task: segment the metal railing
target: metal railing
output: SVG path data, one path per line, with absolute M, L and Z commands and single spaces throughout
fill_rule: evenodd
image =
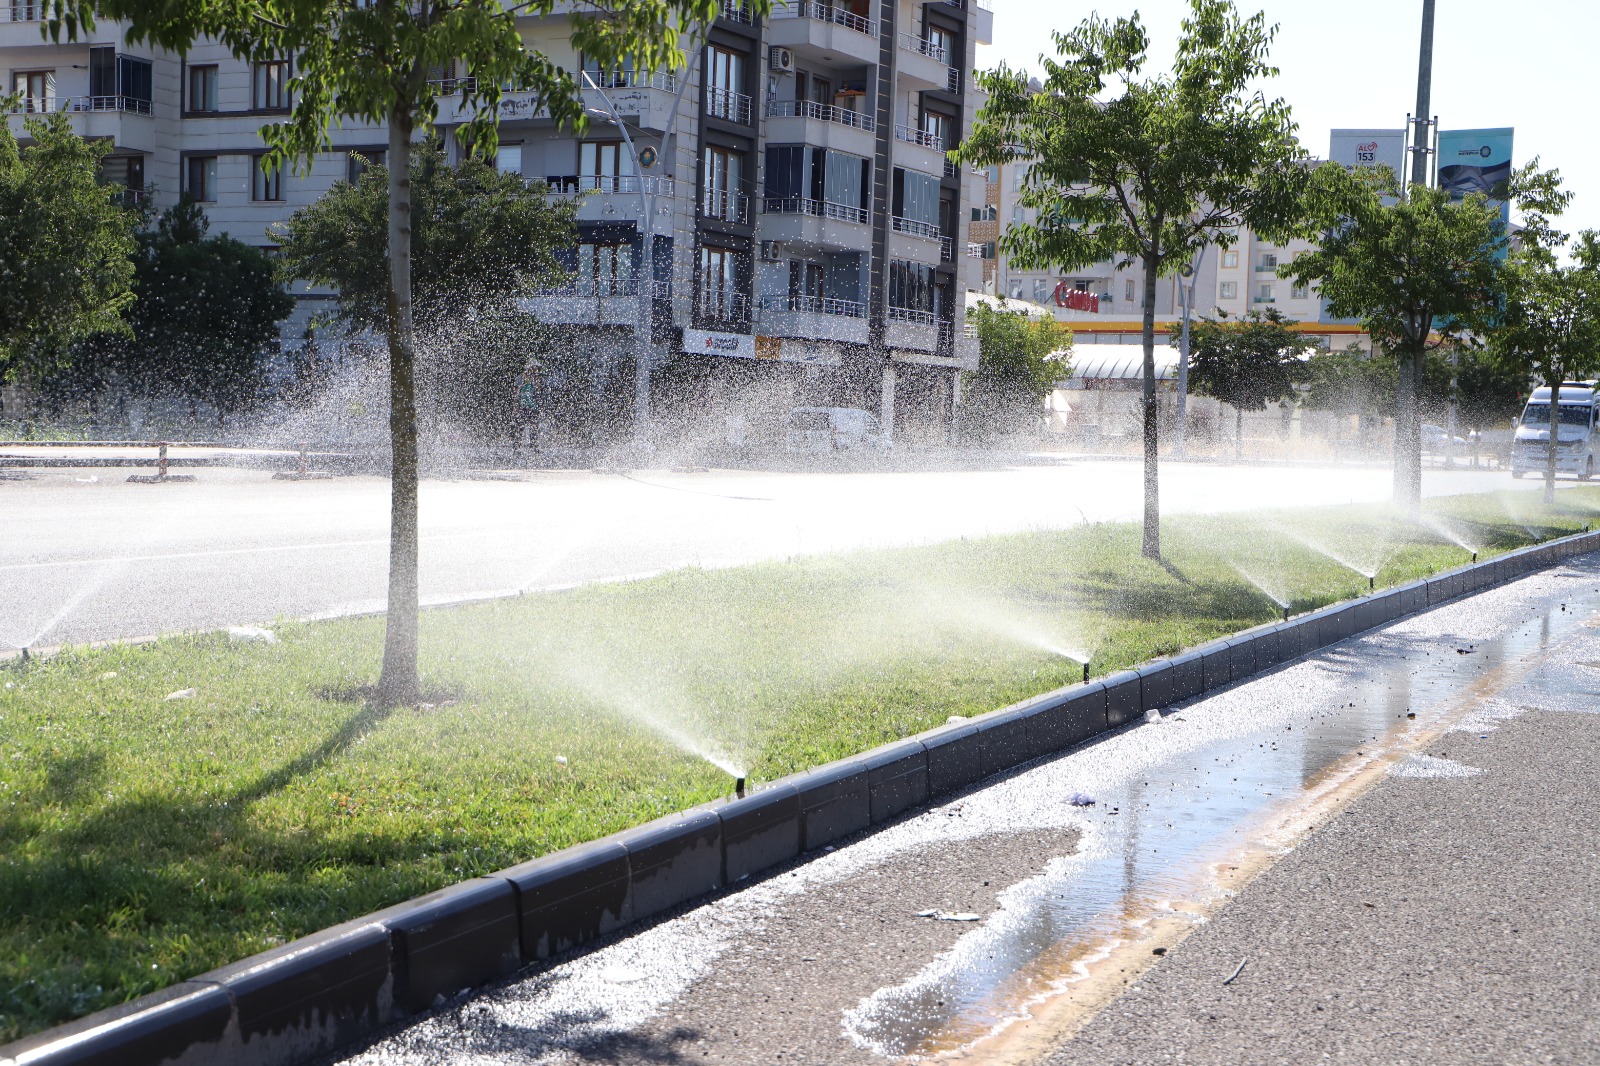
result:
M 950 65 L 947 69 L 946 83 L 947 82 L 947 90 L 953 94 L 960 94 L 962 82 L 960 69 Z
M 12 114 L 43 114 L 57 111 L 74 113 L 95 112 L 122 112 L 149 115 L 152 109 L 151 101 L 117 95 L 103 96 L 41 97 L 24 97 L 17 99 L 6 111 Z
M 933 312 L 891 305 L 888 310 L 888 316 L 889 320 L 927 326 L 937 326 L 937 319 Z
M 751 98 L 747 95 L 720 88 L 709 88 L 706 97 L 706 109 L 709 116 L 723 119 L 748 126 L 751 121 Z
M 744 223 L 748 221 L 748 196 L 737 192 L 712 189 L 705 191 L 702 204 L 702 217 L 737 223 Z
M 1271 264 L 1259 263 L 1255 267 L 1256 273 L 1271 273 L 1276 274 L 1280 266 L 1275 263 Z
M 837 106 L 804 100 L 770 101 L 767 110 L 767 117 L 800 117 L 834 123 L 871 132 L 875 129 L 875 119 L 871 116 Z
M 596 86 L 602 89 L 625 88 L 655 89 L 670 92 L 677 92 L 677 80 L 675 75 L 668 73 L 632 70 L 618 70 L 607 72 L 587 71 L 586 79 L 592 79 Z M 585 80 L 583 87 L 589 88 L 588 80 Z
M 966 253 L 967 257 L 980 259 L 984 258 L 984 251 L 985 245 L 980 242 L 967 242 L 966 249 Z
M 916 128 L 903 125 L 895 125 L 895 135 L 897 140 L 915 144 L 940 152 L 945 150 L 943 138 L 937 135 Z
M 938 226 L 924 222 L 899 216 L 893 216 L 892 223 L 894 231 L 930 240 L 938 240 L 942 238 L 942 234 Z
M 429 79 L 428 84 L 438 96 L 450 96 L 464 92 L 473 92 L 476 88 L 476 78 L 471 76 L 455 78 Z
M 654 195 L 673 195 L 674 184 L 671 178 L 600 175 L 552 175 L 545 178 L 552 195 L 579 195 L 584 194 L 617 195 L 637 194 L 642 191 Z
M 859 302 L 828 297 L 799 294 L 782 296 L 768 296 L 761 300 L 761 309 L 769 311 L 813 314 L 855 318 L 865 317 L 865 305 Z
M 0 3 L 0 22 L 38 22 L 43 21 L 47 14 L 47 5 L 42 2 L 29 2 L 11 3 Z
M 749 321 L 750 303 L 748 296 L 744 293 L 730 289 L 700 288 L 696 298 L 696 311 L 702 318 L 724 322 L 744 323 Z
M 951 262 L 954 258 L 954 242 L 951 238 L 941 236 L 939 239 L 942 262 Z
M 794 1 L 774 4 L 770 15 L 775 19 L 804 17 L 839 25 L 873 37 L 878 35 L 877 23 L 867 18 L 828 4 Z
M 1276 296 L 1255 296 L 1252 301 L 1253 304 L 1261 304 L 1276 303 Z
M 869 209 L 822 200 L 799 197 L 782 196 L 778 197 L 768 196 L 762 200 L 762 212 L 772 214 L 801 214 L 866 225 L 869 220 Z
M 721 7 L 721 17 L 730 21 L 746 24 L 751 24 L 752 20 L 750 9 L 736 0 L 723 0 Z
M 583 298 L 637 297 L 642 293 L 637 277 L 580 277 L 565 285 L 544 287 L 532 292 L 531 296 L 538 298 Z M 647 285 L 646 290 L 656 299 L 670 298 L 671 288 L 669 282 L 659 281 Z
M 898 35 L 899 45 L 902 49 L 928 57 L 942 64 L 946 63 L 946 49 L 942 46 L 936 45 L 922 37 L 911 33 L 902 32 Z

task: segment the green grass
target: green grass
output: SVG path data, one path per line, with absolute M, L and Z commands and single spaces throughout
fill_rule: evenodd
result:
M 146 646 L 75 652 L 0 670 L 0 1042 L 148 991 L 399 900 L 645 821 L 728 792 L 727 774 L 664 741 L 637 716 L 656 715 L 725 753 L 761 782 L 1078 680 L 1078 665 L 1028 645 L 1019 634 L 1092 647 L 1099 674 L 1270 620 L 1278 610 L 1236 573 L 1229 560 L 1288 590 L 1297 611 L 1365 592 L 1367 581 L 1280 532 L 1308 529 L 1336 551 L 1387 557 L 1377 579 L 1383 586 L 1466 562 L 1466 552 L 1413 531 L 1397 540 L 1382 508 L 1359 508 L 1167 521 L 1165 566 L 1140 559 L 1135 526 L 1104 525 L 663 577 L 425 613 L 422 626 L 426 706 L 383 712 L 362 699 L 379 663 L 381 619 L 279 625 L 277 645 L 236 644 L 217 636 L 170 639 Z M 1435 501 L 1434 510 L 1490 552 L 1583 528 L 1600 506 L 1595 490 L 1570 490 L 1555 514 L 1517 497 L 1512 515 L 1493 496 Z

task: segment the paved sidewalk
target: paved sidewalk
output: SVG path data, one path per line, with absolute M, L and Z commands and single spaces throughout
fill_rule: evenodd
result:
M 1285 1063 L 1496 1064 L 1600 1062 L 1600 695 L 1600 630 L 1557 646 L 1552 665 L 1503 694 L 1499 709 L 1541 708 L 1499 723 L 1485 716 L 1427 746 L 1437 765 L 1414 759 L 1402 772 L 1463 773 L 1455 765 L 1482 771 L 1471 776 L 1389 777 L 1248 887 L 1043 1062 L 1050 1066 Z M 1243 959 L 1246 967 L 1230 985 L 1222 985 Z

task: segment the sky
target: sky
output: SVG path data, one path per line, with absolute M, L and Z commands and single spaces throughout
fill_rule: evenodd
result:
M 1600 4 L 1592 0 L 1436 0 L 1432 107 L 1443 129 L 1515 127 L 1514 164 L 1519 166 L 1539 155 L 1542 167 L 1558 167 L 1574 199 L 1561 225 L 1570 232 L 1600 227 L 1600 141 L 1593 116 L 1600 83 L 1593 66 L 1593 42 L 1600 39 Z M 1260 86 L 1269 96 L 1289 102 L 1307 151 L 1326 158 L 1331 128 L 1401 128 L 1415 106 L 1422 0 L 1235 0 L 1242 13 L 1261 11 L 1280 29 L 1270 58 L 1283 73 Z M 1152 42 L 1145 73 L 1167 69 L 1188 4 L 1183 0 L 994 0 L 994 44 L 978 47 L 977 66 L 985 70 L 1001 63 L 1038 72 L 1041 49 L 1055 50 L 1050 31 L 1070 28 L 1094 11 L 1107 19 L 1139 12 Z

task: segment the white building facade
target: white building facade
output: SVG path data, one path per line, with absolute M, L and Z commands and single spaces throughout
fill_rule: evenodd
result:
M 685 430 L 737 416 L 758 432 L 797 405 L 869 407 L 902 439 L 942 440 L 959 397 L 959 373 L 976 367 L 976 341 L 963 337 L 964 291 L 982 286 L 982 261 L 969 253 L 968 218 L 984 196 L 983 176 L 950 164 L 945 155 L 971 128 L 975 106 L 969 93 L 975 44 L 991 40 L 993 15 L 979 0 L 777 4 L 767 20 L 728 0 L 688 71 L 600 71 L 572 49 L 567 15 L 523 19 L 524 38 L 567 70 L 587 70 L 591 126 L 582 138 L 557 126 L 512 92 L 503 101 L 498 166 L 547 185 L 553 196 L 580 198 L 578 240 L 569 257 L 576 281 L 526 300 L 523 309 L 558 328 L 579 356 L 560 373 L 576 373 L 621 429 L 631 403 L 635 322 L 649 303 L 654 408 Z M 104 176 L 163 209 L 186 191 L 204 205 L 213 229 L 270 248 L 272 226 L 385 155 L 386 130 L 354 121 L 331 130 L 332 144 L 306 167 L 271 174 L 262 165 L 261 127 L 289 113 L 293 60 L 243 65 L 217 45 L 200 44 L 182 58 L 125 41 L 119 25 L 104 22 L 81 42 L 55 44 L 41 34 L 44 7 L 33 0 L 0 0 L 0 71 L 21 101 L 7 120 L 21 139 L 29 112 L 65 111 L 80 135 L 110 141 Z M 440 131 L 454 156 L 470 71 L 458 65 L 436 70 Z M 331 297 L 301 288 L 301 311 L 284 333 L 295 337 Z M 640 277 L 647 201 L 652 219 L 652 278 Z

